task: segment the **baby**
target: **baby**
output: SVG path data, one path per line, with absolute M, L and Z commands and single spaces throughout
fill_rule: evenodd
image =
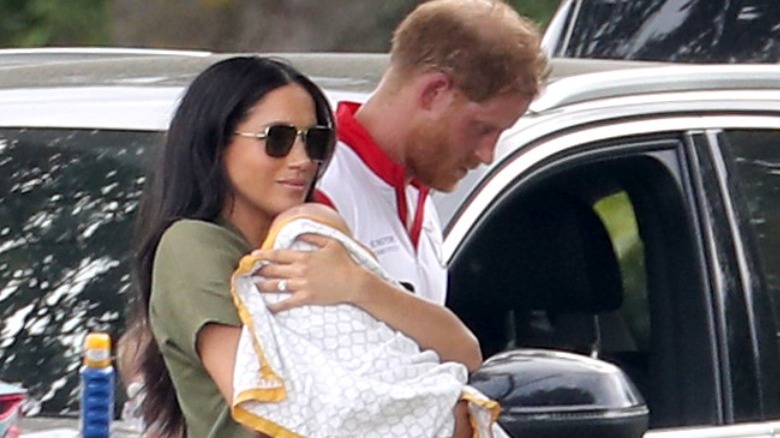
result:
M 491 429 L 499 410 L 498 405 L 467 385 L 467 371 L 464 365 L 453 362 L 441 363 L 435 351 L 422 351 L 416 342 L 357 307 L 347 304 L 328 306 L 300 306 L 273 315 L 266 306 L 289 297 L 288 293 L 259 293 L 254 284 L 265 279 L 256 272 L 266 263 L 251 255 L 243 258 L 232 279 L 232 293 L 243 324 L 234 373 L 233 417 L 246 426 L 270 436 L 297 436 L 320 437 L 358 436 L 393 437 L 403 436 L 432 437 L 471 436 L 471 428 L 481 437 L 492 436 Z M 397 285 L 381 268 L 370 252 L 350 237 L 348 227 L 335 211 L 320 204 L 303 204 L 278 215 L 262 248 L 282 248 L 314 250 L 315 246 L 300 239 L 305 234 L 318 234 L 331 237 L 341 242 L 355 261 L 387 281 Z M 468 401 L 468 410 L 463 408 L 462 400 Z

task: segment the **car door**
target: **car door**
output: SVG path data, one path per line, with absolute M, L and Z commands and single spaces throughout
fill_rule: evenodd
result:
M 776 345 L 761 340 L 756 330 L 774 330 L 774 318 L 756 308 L 767 304 L 753 299 L 745 280 L 751 257 L 735 250 L 742 232 L 735 235 L 729 194 L 722 189 L 723 156 L 713 134 L 724 128 L 777 125 L 777 117 L 657 116 L 599 124 L 546 135 L 542 141 L 528 140 L 521 135 L 509 136 L 503 141 L 526 141 L 508 148 L 517 150 L 483 176 L 449 225 L 444 250 L 451 269 L 448 304 L 478 335 L 485 355 L 520 347 L 542 347 L 568 350 L 596 356 L 619 365 L 632 379 L 649 403 L 651 431 L 697 430 L 693 436 L 725 436 L 718 425 L 778 418 L 776 382 L 762 361 L 777 355 Z M 763 422 L 755 430 L 768 431 Z

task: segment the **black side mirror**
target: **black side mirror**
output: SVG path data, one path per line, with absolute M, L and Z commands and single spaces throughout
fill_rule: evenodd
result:
M 583 437 L 626 438 L 641 437 L 647 429 L 649 413 L 645 402 L 632 382 L 618 367 L 603 361 L 576 354 L 541 349 L 522 349 L 500 353 L 487 360 L 483 366 L 472 375 L 470 384 L 501 404 L 499 423 L 512 437 L 533 438 Z

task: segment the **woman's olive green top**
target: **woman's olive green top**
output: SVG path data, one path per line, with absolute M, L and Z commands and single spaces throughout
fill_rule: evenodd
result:
M 196 350 L 197 335 L 206 324 L 215 323 L 239 327 L 241 323 L 230 294 L 230 278 L 241 257 L 253 250 L 238 230 L 223 220 L 213 223 L 196 220 L 180 220 L 171 225 L 164 233 L 157 249 L 153 267 L 150 306 L 150 324 L 171 376 L 187 425 L 187 438 L 242 438 L 254 435 L 231 418 L 228 405 L 203 366 Z

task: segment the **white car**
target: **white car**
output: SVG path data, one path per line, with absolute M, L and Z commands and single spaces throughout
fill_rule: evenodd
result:
M 511 436 L 640 436 L 657 437 L 771 437 L 780 426 L 780 372 L 777 334 L 780 318 L 780 66 L 699 66 L 554 60 L 552 82 L 523 118 L 500 138 L 495 162 L 470 174 L 453 194 L 433 196 L 447 229 L 441 259 L 451 267 L 448 304 L 479 337 L 487 361 L 471 381 L 502 404 L 501 424 Z M 187 83 L 205 67 L 230 55 L 169 54 L 0 66 L 0 342 L 0 380 L 20 383 L 30 391 L 23 431 L 73 429 L 78 407 L 79 343 L 88 329 L 106 329 L 116 338 L 123 326 L 131 290 L 129 254 L 133 219 L 147 164 L 161 145 L 170 116 Z M 313 77 L 333 100 L 365 100 L 388 62 L 383 54 L 279 54 Z M 116 436 L 134 436 L 119 423 Z

